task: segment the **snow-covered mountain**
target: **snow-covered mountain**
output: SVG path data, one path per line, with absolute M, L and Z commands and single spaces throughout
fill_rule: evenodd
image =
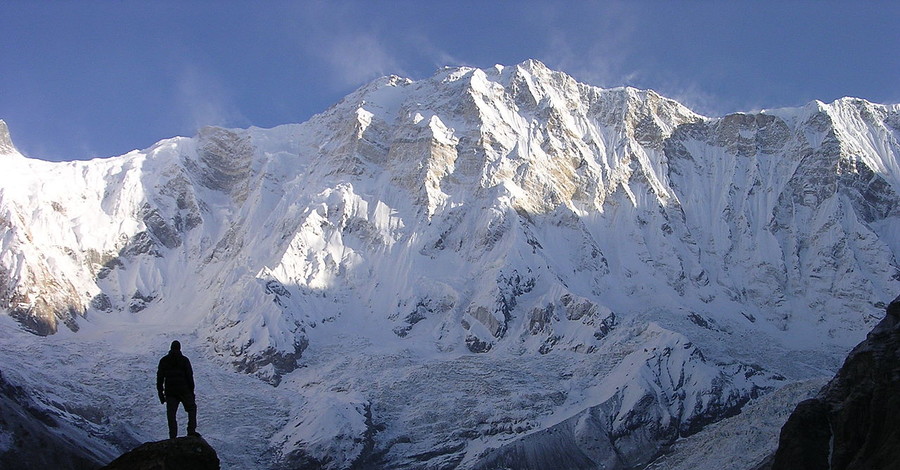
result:
M 849 349 L 875 324 L 900 287 L 896 253 L 900 252 L 900 108 L 850 99 L 709 119 L 649 90 L 590 87 L 532 60 L 510 67 L 444 69 L 421 81 L 388 76 L 367 85 L 308 122 L 269 129 L 203 128 L 195 138 L 174 138 L 120 157 L 56 164 L 27 158 L 17 152 L 0 120 L 0 307 L 11 317 L 0 322 L 0 372 L 61 420 L 75 425 L 89 442 L 112 453 L 132 443 L 165 436 L 163 410 L 152 407 L 154 365 L 173 338 L 181 339 L 197 370 L 201 430 L 228 467 L 546 469 L 549 461 L 567 468 L 631 468 L 652 462 L 674 441 L 738 412 L 747 402 L 798 381 L 832 375 Z M 0 451 L 13 443 L 0 426 Z

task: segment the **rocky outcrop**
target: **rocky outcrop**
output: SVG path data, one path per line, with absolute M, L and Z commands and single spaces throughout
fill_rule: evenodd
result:
M 199 147 L 197 153 L 198 159 L 187 159 L 184 163 L 190 173 L 196 177 L 202 186 L 213 190 L 220 191 L 231 196 L 236 203 L 240 204 L 246 199 L 249 189 L 248 182 L 251 172 L 251 162 L 253 157 L 254 149 L 247 138 L 239 133 L 215 127 L 203 127 L 198 134 Z
M 887 307 L 887 315 L 851 353 L 835 377 L 820 392 L 818 396 L 800 403 L 782 429 L 778 448 L 770 465 L 760 467 L 775 470 L 797 470 L 810 469 L 855 470 L 900 469 L 900 393 L 900 296 Z
M 220 461 L 214 449 L 202 437 L 183 437 L 172 440 L 166 440 L 146 443 L 124 454 L 100 470 L 218 470 L 220 466 Z

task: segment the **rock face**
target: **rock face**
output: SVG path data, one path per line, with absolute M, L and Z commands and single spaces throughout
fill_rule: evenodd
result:
M 102 468 L 101 470 L 219 470 L 220 462 L 216 452 L 202 437 L 182 437 L 176 439 L 145 443 L 121 456 Z
M 782 430 L 778 448 L 772 461 L 771 470 L 803 470 L 807 469 L 858 470 L 900 469 L 900 296 L 887 307 L 887 314 L 862 343 L 853 350 L 834 379 L 824 387 L 817 397 L 801 402 L 789 418 Z

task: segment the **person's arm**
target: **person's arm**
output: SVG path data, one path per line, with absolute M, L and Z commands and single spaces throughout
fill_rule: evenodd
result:
M 165 403 L 164 386 L 164 377 L 162 367 L 162 360 L 160 360 L 157 371 L 157 378 L 156 382 L 158 394 L 161 403 Z
M 195 386 L 194 381 L 191 363 L 187 357 L 185 357 L 186 371 L 188 386 L 190 393 L 193 394 Z

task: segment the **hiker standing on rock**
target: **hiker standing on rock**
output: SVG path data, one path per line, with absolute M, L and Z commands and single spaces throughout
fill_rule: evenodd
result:
M 157 374 L 157 388 L 160 401 L 167 405 L 167 419 L 170 439 L 175 439 L 177 435 L 177 425 L 176 414 L 180 402 L 188 414 L 187 435 L 200 437 L 196 430 L 196 414 L 197 408 L 195 403 L 193 374 L 191 364 L 188 358 L 181 354 L 181 343 L 176 340 L 171 343 L 170 351 L 159 362 Z

